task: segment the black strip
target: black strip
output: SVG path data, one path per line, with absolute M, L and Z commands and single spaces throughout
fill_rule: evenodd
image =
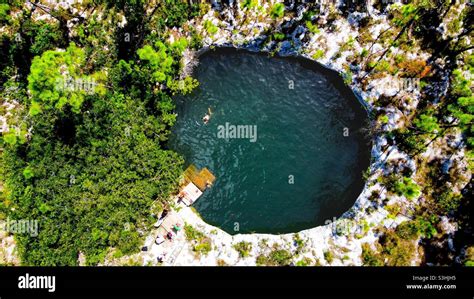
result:
M 0 295 L 1 299 L 22 296 L 33 298 L 38 296 L 91 298 L 96 295 L 102 297 L 120 297 L 139 298 L 152 296 L 152 298 L 180 298 L 213 297 L 226 298 L 230 296 L 244 298 L 257 296 L 261 297 L 314 298 L 324 294 L 332 298 L 391 298 L 422 298 L 426 296 L 433 298 L 472 298 L 474 291 L 473 268 L 426 267 L 422 268 L 413 267 L 391 268 L 331 267 L 283 267 L 279 268 L 233 267 L 60 267 L 5 267 L 0 269 Z M 56 275 L 56 292 L 50 293 L 46 290 L 26 290 L 18 288 L 18 277 L 27 273 L 34 275 Z M 456 290 L 407 290 L 406 284 L 425 284 L 420 281 L 414 281 L 413 276 L 430 277 L 425 283 L 436 284 L 456 284 Z M 455 277 L 453 281 L 446 281 L 446 277 Z

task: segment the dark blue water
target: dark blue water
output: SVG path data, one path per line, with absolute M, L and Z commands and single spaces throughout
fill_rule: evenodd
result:
M 302 59 L 278 58 L 229 49 L 220 49 L 203 54 L 194 75 L 200 82 L 200 86 L 192 94 L 176 98 L 178 118 L 169 145 L 184 156 L 188 164 L 209 168 L 216 177 L 215 183 L 194 205 L 205 221 L 222 228 L 231 234 L 253 232 L 281 233 L 297 231 L 323 224 L 326 220 L 338 217 L 352 206 L 363 187 L 362 172 L 369 164 L 369 146 L 361 129 L 365 126 L 367 116 L 362 106 L 348 88 L 343 85 L 341 78 L 310 61 Z M 210 121 L 205 125 L 202 119 L 211 109 Z M 240 134 L 231 135 L 233 126 Z

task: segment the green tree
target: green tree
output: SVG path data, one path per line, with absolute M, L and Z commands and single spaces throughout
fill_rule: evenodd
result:
M 40 56 L 34 57 L 28 78 L 28 89 L 31 95 L 31 99 L 30 114 L 33 116 L 39 113 L 44 109 L 50 109 L 52 108 L 61 109 L 66 105 L 71 107 L 72 111 L 78 113 L 84 100 L 86 95 L 90 92 L 96 91 L 104 92 L 104 90 L 96 87 L 95 80 L 98 74 L 88 75 L 84 74 L 82 68 L 85 62 L 85 54 L 83 49 L 79 48 L 74 44 L 71 44 L 66 51 L 55 51 L 49 50 L 45 52 Z M 90 85 L 90 91 L 88 89 Z
M 165 82 L 171 75 L 173 70 L 172 68 L 174 61 L 171 55 L 168 53 L 166 45 L 160 41 L 157 41 L 154 45 L 154 47 L 147 45 L 137 51 L 139 58 L 147 63 L 149 67 L 152 72 L 153 77 L 156 82 Z
M 439 131 L 440 128 L 438 124 L 438 120 L 433 116 L 429 114 L 420 114 L 417 119 L 415 119 L 414 123 L 416 127 L 423 131 L 425 133 L 432 133 L 436 131 Z

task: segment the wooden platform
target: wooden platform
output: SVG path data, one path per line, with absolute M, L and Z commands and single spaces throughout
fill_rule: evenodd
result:
M 200 171 L 192 164 L 185 170 L 184 175 L 184 180 L 183 185 L 187 185 L 191 182 L 198 188 L 202 191 L 203 191 L 208 187 L 212 185 L 215 180 L 215 176 L 206 168 L 201 169 Z
M 195 185 L 191 182 L 180 191 L 181 200 L 188 206 L 192 205 L 202 194 L 203 192 Z

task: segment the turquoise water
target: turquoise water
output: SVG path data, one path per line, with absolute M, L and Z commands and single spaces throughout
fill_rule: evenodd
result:
M 169 146 L 183 155 L 187 163 L 209 168 L 216 177 L 216 181 L 194 205 L 206 222 L 217 226 L 232 234 L 253 232 L 270 233 L 285 233 L 313 227 L 339 216 L 351 207 L 363 188 L 362 171 L 368 167 L 370 158 L 368 142 L 362 129 L 366 124 L 367 114 L 350 90 L 344 86 L 341 79 L 333 73 L 308 60 L 292 58 L 279 58 L 232 49 L 220 49 L 208 52 L 201 56 L 194 75 L 201 84 L 192 94 L 176 98 L 178 117 Z M 202 119 L 208 112 L 209 107 L 212 113 L 209 122 L 205 125 Z

